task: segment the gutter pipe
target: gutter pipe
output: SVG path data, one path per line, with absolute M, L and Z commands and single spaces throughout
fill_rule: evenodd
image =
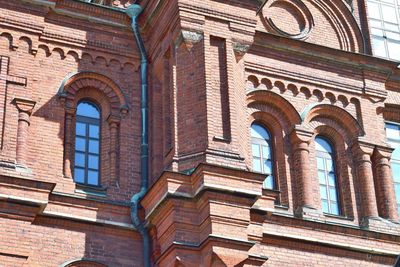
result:
M 149 157 L 148 132 L 149 125 L 148 112 L 148 80 L 147 82 L 148 64 L 147 55 L 140 32 L 137 19 L 140 14 L 142 13 L 143 9 L 139 4 L 132 4 L 126 9 L 126 13 L 132 20 L 131 26 L 141 58 L 141 153 L 140 169 L 141 171 L 141 186 L 139 192 L 132 196 L 131 201 L 131 219 L 133 224 L 142 236 L 143 244 L 143 255 L 144 267 L 151 267 L 150 252 L 150 238 L 144 223 L 139 219 L 138 212 L 140 202 L 147 192 L 149 183 L 148 179 L 149 171 L 149 165 L 148 161 Z

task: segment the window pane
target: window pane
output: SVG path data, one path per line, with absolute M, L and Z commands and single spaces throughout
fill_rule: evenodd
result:
M 272 172 L 272 164 L 270 160 L 264 160 L 264 173 L 269 174 L 273 173 Z
M 89 125 L 89 137 L 93 138 L 97 138 L 98 140 L 99 136 L 99 126 L 97 125 Z
M 98 155 L 99 151 L 99 141 L 95 140 L 90 140 L 89 143 L 89 152 L 92 153 L 97 153 Z
M 390 32 L 386 32 L 386 35 L 388 39 L 397 40 L 397 41 L 400 40 L 400 34 L 398 33 Z
M 323 199 L 327 199 L 327 191 L 326 186 L 320 185 L 320 190 L 321 198 Z
M 323 159 L 318 157 L 317 158 L 317 166 L 319 170 L 325 170 L 325 164 Z
M 400 184 L 400 164 L 396 163 L 392 163 L 392 170 L 393 178 L 395 182 L 399 182 Z
M 382 5 L 382 12 L 384 21 L 393 23 L 397 23 L 397 18 L 395 8 L 394 6 L 390 6 Z
M 75 149 L 78 151 L 86 151 L 86 140 L 83 138 L 79 138 L 78 136 L 75 140 Z
M 76 152 L 75 155 L 75 166 L 85 167 L 85 154 L 83 153 Z
M 391 42 L 393 41 L 388 40 L 388 46 L 389 56 L 391 59 L 400 60 L 400 43 L 396 42 Z
M 394 140 L 400 139 L 400 126 L 394 124 L 388 123 L 385 124 L 386 134 L 387 138 L 392 139 L 396 139 Z
M 328 172 L 332 172 L 334 170 L 333 165 L 333 161 L 329 159 L 327 159 L 326 162 L 327 170 Z
M 322 211 L 326 213 L 329 213 L 329 209 L 328 202 L 327 200 L 322 200 Z
M 264 181 L 263 186 L 263 188 L 269 189 L 273 189 L 274 187 L 273 182 L 273 178 L 272 176 L 268 176 Z
M 337 194 L 336 189 L 331 187 L 329 190 L 330 192 L 330 200 L 333 201 L 337 201 Z
M 85 136 L 86 136 L 86 125 L 83 123 L 77 122 L 76 125 L 76 135 Z
M 400 160 L 400 145 L 395 146 L 397 147 L 392 153 L 392 159 L 395 160 Z
M 339 207 L 337 203 L 331 203 L 331 214 L 338 215 L 340 214 L 339 209 Z
M 96 156 L 89 155 L 88 160 L 88 167 L 92 169 L 98 169 L 99 167 L 99 158 L 100 157 Z
M 317 137 L 316 139 L 315 137 L 316 149 L 318 151 L 325 152 L 330 154 L 331 152 L 332 154 L 332 149 L 330 144 L 325 140 L 319 137 Z
M 257 158 L 253 158 L 253 169 L 255 172 L 259 172 L 263 171 L 261 169 L 261 159 Z
M 269 146 L 262 146 L 262 154 L 264 159 L 268 159 L 272 158 L 270 156 L 270 150 Z
M 269 134 L 266 129 L 258 124 L 253 124 L 251 127 L 251 137 L 262 139 L 269 140 Z
M 252 152 L 253 156 L 259 157 L 261 156 L 260 153 L 260 146 L 256 144 L 252 144 Z
M 98 179 L 98 174 L 100 174 L 96 171 L 93 171 L 89 170 L 88 173 L 88 184 L 93 185 L 97 185 L 99 184 Z
M 335 174 L 333 173 L 329 173 L 328 176 L 328 182 L 330 186 L 336 186 L 336 181 Z
M 396 183 L 395 185 L 395 189 L 396 199 L 399 204 L 400 202 L 400 184 Z
M 326 180 L 325 173 L 324 171 L 318 171 L 318 176 L 320 185 L 321 184 L 326 184 Z
M 382 57 L 386 57 L 386 50 L 384 40 L 383 38 L 375 37 L 377 36 L 372 36 L 372 41 L 374 54 L 377 56 Z
M 379 10 L 380 12 L 379 5 L 377 3 L 369 2 L 368 3 L 368 16 L 371 18 L 380 19 L 380 14 Z
M 82 102 L 78 105 L 77 110 L 77 115 L 92 118 L 99 119 L 100 117 L 100 113 L 97 107 L 93 104 L 89 102 Z
M 371 19 L 370 22 L 370 26 L 376 28 L 382 28 L 382 22 L 380 21 L 375 20 Z M 382 36 L 384 35 L 380 35 L 378 36 Z
M 383 37 L 384 33 L 383 35 L 383 30 L 374 28 L 371 28 L 371 33 L 372 35 L 376 35 L 382 37 Z
M 74 178 L 75 182 L 80 183 L 84 183 L 84 170 L 79 168 L 75 168 L 74 171 Z

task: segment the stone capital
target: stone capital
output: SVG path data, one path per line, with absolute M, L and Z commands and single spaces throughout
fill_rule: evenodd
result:
M 390 160 L 392 153 L 394 150 L 395 149 L 390 147 L 384 146 L 380 146 L 376 145 L 372 156 L 374 160 L 376 160 L 385 159 Z
M 115 125 L 115 126 L 119 125 L 121 119 L 120 116 L 114 115 L 115 114 L 110 114 L 107 119 L 107 121 L 111 127 L 112 126 Z
M 192 49 L 193 45 L 199 42 L 203 39 L 205 33 L 192 31 L 185 30 L 181 30 L 181 31 L 176 39 L 174 43 L 175 45 L 175 47 L 179 47 L 183 42 L 189 51 Z
M 35 101 L 25 98 L 14 98 L 14 100 L 13 101 L 17 108 L 19 112 L 26 113 L 30 115 L 32 115 L 31 114 L 36 103 Z
M 364 156 L 369 155 L 367 156 L 372 156 L 373 153 L 375 148 L 375 144 L 372 144 L 361 140 L 357 140 L 356 143 L 355 141 L 351 147 L 351 151 L 355 154 L 353 155 L 357 156 L 361 158 Z
M 290 140 L 293 146 L 300 146 L 303 144 L 309 144 L 314 133 L 308 130 L 303 128 L 296 125 L 292 132 L 290 134 Z
M 243 56 L 247 53 L 250 48 L 250 44 L 243 43 L 241 42 L 233 41 L 232 43 L 232 47 L 235 54 L 236 60 L 239 61 L 241 60 Z

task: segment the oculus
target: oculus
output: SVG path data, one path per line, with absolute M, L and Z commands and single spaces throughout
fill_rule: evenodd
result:
M 274 0 L 266 2 L 267 3 L 262 10 L 262 16 L 263 22 L 266 28 L 271 32 L 290 38 L 303 40 L 307 38 L 313 28 L 314 24 L 313 18 L 309 10 L 306 5 L 299 0 Z

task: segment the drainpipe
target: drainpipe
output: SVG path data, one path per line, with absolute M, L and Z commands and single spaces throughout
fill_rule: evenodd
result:
M 131 201 L 131 219 L 133 224 L 142 236 L 143 242 L 143 253 L 144 267 L 151 267 L 150 252 L 150 241 L 149 234 L 145 226 L 145 222 L 142 223 L 138 215 L 138 209 L 141 201 L 147 192 L 148 188 L 148 183 L 149 167 L 148 160 L 149 156 L 148 135 L 148 89 L 147 74 L 148 64 L 146 52 L 140 32 L 137 20 L 143 10 L 141 6 L 137 4 L 131 4 L 126 10 L 127 15 L 132 19 L 131 25 L 139 52 L 141 57 L 141 159 L 140 163 L 141 177 L 141 187 L 139 192 L 132 196 Z

